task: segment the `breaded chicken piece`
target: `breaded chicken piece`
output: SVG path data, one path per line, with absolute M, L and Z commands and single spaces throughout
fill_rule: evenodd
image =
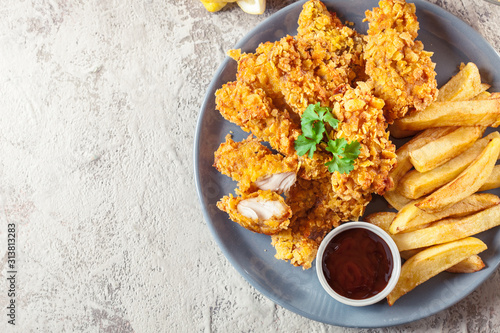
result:
M 255 138 L 250 136 L 245 140 L 241 142 L 236 142 L 231 139 L 231 135 L 227 134 L 225 142 L 220 145 L 214 156 L 214 167 L 220 172 L 238 182 L 238 192 L 240 193 L 257 191 L 257 189 L 266 190 L 271 190 L 278 193 L 287 192 L 291 186 L 295 183 L 298 166 L 296 156 L 285 157 L 279 154 L 273 154 L 272 151 L 263 145 Z
M 275 192 L 259 190 L 249 194 L 244 193 L 240 196 L 235 197 L 231 194 L 222 198 L 216 205 L 219 209 L 229 214 L 231 220 L 254 232 L 272 235 L 284 230 L 288 227 L 292 213 L 291 209 L 285 202 L 284 198 Z
M 305 2 L 298 21 L 299 25 L 297 37 L 287 36 L 275 43 L 269 50 L 268 60 L 278 76 L 279 88 L 286 102 L 296 114 L 301 115 L 309 104 L 320 102 L 322 106 L 330 106 L 331 96 L 335 94 L 338 86 L 347 83 L 351 84 L 364 70 L 364 61 L 362 56 L 363 46 L 363 38 L 352 29 L 343 25 L 334 13 L 329 12 L 324 4 L 317 0 Z
M 333 110 L 335 117 L 340 121 L 337 129 L 330 134 L 331 139 L 343 138 L 350 142 L 355 140 L 360 143 L 360 154 L 354 164 L 354 169 L 348 174 L 342 174 L 335 172 L 331 174 L 333 189 L 340 198 L 347 200 L 353 198 L 358 199 L 372 193 L 382 195 L 393 187 L 393 181 L 389 174 L 396 163 L 396 147 L 389 139 L 389 133 L 387 129 L 387 124 L 384 120 L 383 108 L 384 101 L 372 95 L 370 85 L 360 81 L 356 89 L 346 86 L 343 93 L 335 96 L 336 101 Z
M 254 89 L 243 82 L 237 81 L 224 84 L 222 88 L 216 91 L 216 107 L 224 118 L 238 125 L 246 132 L 250 132 L 260 140 L 269 142 L 271 147 L 285 155 L 292 155 L 295 153 L 294 144 L 295 139 L 300 135 L 300 125 L 292 120 L 287 110 L 280 110 L 274 107 L 273 101 L 268 97 L 263 89 L 259 88 Z
M 379 7 L 365 13 L 369 26 L 364 53 L 366 61 L 366 72 L 374 83 L 375 95 L 383 99 L 386 104 L 384 108 L 386 118 L 389 123 L 403 116 L 414 109 L 421 110 L 425 108 L 436 99 L 438 92 L 434 69 L 435 65 L 431 60 L 432 53 L 425 51 L 422 42 L 415 40 L 418 34 L 419 25 L 415 12 L 415 4 L 407 3 L 403 0 L 383 0 L 379 2 Z

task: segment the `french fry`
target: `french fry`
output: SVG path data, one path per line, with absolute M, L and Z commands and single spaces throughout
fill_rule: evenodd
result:
M 487 98 L 489 99 L 443 102 L 434 102 L 425 109 L 421 111 L 413 113 L 395 121 L 396 126 L 403 130 L 409 130 L 418 131 L 433 127 L 454 126 L 486 126 L 497 127 L 500 123 L 500 99 L 496 98 Z
M 473 255 L 452 266 L 445 271 L 452 273 L 471 273 L 479 271 L 485 267 L 483 260 L 477 255 Z M 411 250 L 400 252 L 401 258 L 407 260 L 424 249 L 414 249 L 416 250 Z
M 500 199 L 498 196 L 488 193 L 482 193 L 478 194 L 474 194 L 456 203 L 448 208 L 433 214 L 425 212 L 415 206 L 416 202 L 412 202 L 401 208 L 390 225 L 389 232 L 393 234 L 410 231 L 420 226 L 449 217 L 459 217 L 468 215 L 491 207 L 500 203 Z
M 446 270 L 449 272 L 454 273 L 470 273 L 478 271 L 485 267 L 484 263 L 480 257 L 476 255 L 472 255 L 455 265 Z M 378 226 L 384 230 L 384 231 L 389 232 L 388 229 L 396 214 L 392 212 L 379 212 L 371 214 L 365 218 L 366 221 L 373 224 Z M 414 249 L 400 252 L 401 257 L 406 260 L 424 249 Z
M 495 165 L 492 172 L 484 184 L 480 187 L 478 191 L 488 191 L 486 190 L 494 189 L 500 187 L 500 165 Z
M 422 173 L 415 170 L 410 171 L 398 182 L 397 191 L 404 196 L 410 199 L 417 199 L 430 193 L 440 187 L 451 181 L 467 168 L 469 164 L 477 158 L 487 145 L 490 140 L 494 138 L 500 138 L 500 132 L 493 132 L 485 137 L 476 141 L 469 149 L 442 165 L 429 171 Z
M 452 132 L 428 143 L 421 147 L 409 151 L 409 155 L 410 161 L 417 171 L 422 172 L 431 170 L 443 164 L 464 151 L 472 145 L 475 141 L 481 137 L 484 132 L 485 128 L 477 126 L 470 126 L 466 127 L 459 127 Z
M 479 100 L 486 99 L 490 98 L 491 95 L 492 94 L 487 91 L 484 91 L 482 92 L 473 98 L 475 100 Z
M 405 197 L 395 190 L 391 190 L 393 191 L 387 191 L 384 195 L 385 200 L 391 205 L 394 209 L 399 210 L 412 201 L 412 200 Z
M 486 181 L 491 174 L 500 153 L 500 138 L 493 138 L 484 150 L 459 176 L 449 183 L 434 192 L 421 201 L 414 205 L 428 213 L 434 213 L 442 210 L 456 203 L 477 191 Z
M 398 148 L 396 152 L 397 158 L 397 162 L 395 167 L 391 170 L 390 175 L 393 179 L 394 185 L 396 188 L 400 179 L 413 167 L 410 160 L 409 152 L 419 149 L 427 144 L 436 140 L 453 132 L 459 128 L 457 127 L 442 127 L 440 128 L 432 128 L 424 131 L 416 136 L 399 148 Z
M 436 101 L 446 101 L 467 100 L 477 95 L 486 89 L 482 90 L 480 73 L 475 63 L 469 62 L 455 75 L 445 84 L 439 89 L 439 93 Z
M 388 130 L 391 136 L 395 138 L 406 138 L 408 137 L 417 135 L 419 132 L 420 131 L 406 131 L 401 129 L 393 124 L 389 124 L 388 126 Z
M 481 258 L 477 255 L 473 255 L 453 266 L 448 269 L 447 268 L 447 272 L 454 273 L 471 273 L 479 271 L 485 267 L 485 264 Z
M 375 225 L 379 227 L 385 231 L 389 233 L 389 229 L 391 224 L 396 216 L 396 213 L 392 212 L 377 212 L 369 215 L 364 218 L 365 221 Z
M 429 227 L 409 232 L 392 235 L 393 240 L 395 241 L 400 251 L 410 250 L 453 241 L 459 239 L 471 236 L 500 225 L 500 205 L 496 205 L 480 212 L 463 217 L 457 218 L 448 218 L 432 223 Z
M 488 248 L 481 240 L 472 237 L 468 237 L 463 239 L 457 240 L 452 242 L 431 247 L 421 251 L 409 259 L 402 265 L 400 277 L 396 286 L 387 297 L 388 304 L 392 306 L 396 300 L 416 287 L 424 282 L 471 256 L 480 253 Z

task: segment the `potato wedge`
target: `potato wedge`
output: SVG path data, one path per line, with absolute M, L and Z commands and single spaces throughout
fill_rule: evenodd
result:
M 400 209 L 390 226 L 389 231 L 393 234 L 410 231 L 420 226 L 449 217 L 459 217 L 464 216 L 484 210 L 500 203 L 500 198 L 494 194 L 486 193 L 481 193 L 479 194 L 473 194 L 470 196 L 439 212 L 433 214 L 425 212 L 415 206 L 416 202 L 412 202 Z
M 436 101 L 446 101 L 467 100 L 477 95 L 481 92 L 481 79 L 479 71 L 475 63 L 469 62 L 455 75 L 445 84 L 440 89 Z
M 459 239 L 471 236 L 500 225 L 500 204 L 489 208 L 474 214 L 458 218 L 448 218 L 432 223 L 429 227 L 409 232 L 392 235 L 393 240 L 395 241 L 400 251 L 410 250 L 453 241 Z
M 402 265 L 400 277 L 396 286 L 387 298 L 388 304 L 392 306 L 396 300 L 416 287 L 424 282 L 471 256 L 479 253 L 487 249 L 486 244 L 477 238 L 469 237 L 458 240 L 452 242 L 431 247 L 420 252 L 409 259 Z
M 464 171 L 473 160 L 478 157 L 487 145 L 490 140 L 494 138 L 500 138 L 500 132 L 493 132 L 485 137 L 476 141 L 471 147 L 461 154 L 442 165 L 429 171 L 422 173 L 415 170 L 411 170 L 398 182 L 397 191 L 404 196 L 410 199 L 417 199 L 429 193 L 451 181 Z
M 461 153 L 471 146 L 473 143 L 483 135 L 485 128 L 478 126 L 470 126 L 466 127 L 459 127 L 452 132 L 428 143 L 421 147 L 410 150 L 409 155 L 410 161 L 417 171 L 422 172 L 431 170 L 445 163 Z
M 492 172 L 484 184 L 480 187 L 478 191 L 488 191 L 486 190 L 494 189 L 500 187 L 500 165 L 495 165 Z
M 440 102 L 435 102 L 422 111 L 416 112 L 399 119 L 394 122 L 401 130 L 411 130 L 415 131 L 422 130 L 433 127 L 454 126 L 485 126 L 498 127 L 500 120 L 500 99 L 496 98 L 489 98 L 487 99 L 462 101 Z
M 442 210 L 456 203 L 474 193 L 483 185 L 491 174 L 500 153 L 500 138 L 493 138 L 488 144 L 481 154 L 456 178 L 452 181 L 434 192 L 419 202 L 414 205 L 428 213 L 434 213 Z

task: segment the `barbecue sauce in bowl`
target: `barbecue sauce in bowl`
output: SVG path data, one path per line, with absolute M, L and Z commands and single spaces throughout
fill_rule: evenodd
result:
M 322 260 L 322 264 L 323 272 L 327 282 L 334 291 L 340 295 L 351 299 L 360 300 L 369 298 L 381 292 L 387 285 L 393 271 L 394 264 L 392 254 L 390 249 L 386 242 L 372 231 L 362 228 L 348 229 L 334 236 L 328 244 L 325 249 Z

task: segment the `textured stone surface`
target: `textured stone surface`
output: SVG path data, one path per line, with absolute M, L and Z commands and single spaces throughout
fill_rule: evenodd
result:
M 197 200 L 193 178 L 192 148 L 198 111 L 209 81 L 228 50 L 253 27 L 270 15 L 293 1 L 268 0 L 268 9 L 263 16 L 250 16 L 233 6 L 215 14 L 207 13 L 197 0 L 156 0 L 134 1 L 0 0 L 0 226 L 0 308 L 5 309 L 9 301 L 7 294 L 7 223 L 17 223 L 16 327 L 7 324 L 6 310 L 0 310 L 0 332 L 258 332 L 271 330 L 291 332 L 344 332 L 353 330 L 325 325 L 301 317 L 276 305 L 261 295 L 241 277 L 220 252 L 205 223 Z M 500 325 L 500 274 L 498 270 L 489 280 L 469 296 L 447 310 L 421 321 L 391 329 L 395 331 L 495 331 Z M 461 18 L 482 34 L 500 52 L 500 7 L 476 0 L 432 1 Z

